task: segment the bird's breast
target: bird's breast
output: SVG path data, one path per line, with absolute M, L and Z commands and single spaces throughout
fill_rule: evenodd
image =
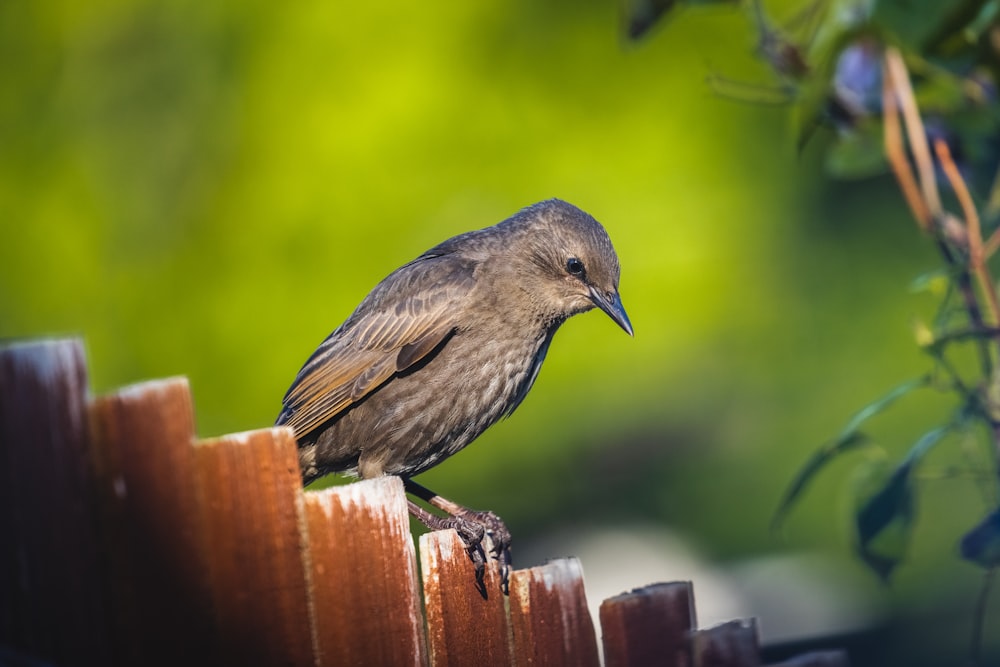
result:
M 321 435 L 317 454 L 330 471 L 358 468 L 387 474 L 416 475 L 466 446 L 496 421 L 512 412 L 524 398 L 534 381 L 546 353 L 551 334 L 547 331 L 518 336 L 502 331 L 463 330 L 456 333 L 428 362 L 412 372 L 404 372 L 394 377 L 338 419 Z

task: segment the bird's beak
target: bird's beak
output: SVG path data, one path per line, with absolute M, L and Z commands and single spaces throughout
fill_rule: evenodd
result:
M 595 305 L 603 311 L 627 333 L 634 337 L 633 328 L 622 304 L 620 296 L 617 291 L 609 293 L 603 293 L 591 285 L 589 292 L 591 299 Z

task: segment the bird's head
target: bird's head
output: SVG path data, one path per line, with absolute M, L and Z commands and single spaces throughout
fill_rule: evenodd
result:
M 521 211 L 507 222 L 518 230 L 511 243 L 511 249 L 524 265 L 518 268 L 522 285 L 545 312 L 560 320 L 595 307 L 599 308 L 629 334 L 633 335 L 632 326 L 622 304 L 618 289 L 620 272 L 618 257 L 604 227 L 587 213 L 564 201 L 553 199 L 536 204 Z

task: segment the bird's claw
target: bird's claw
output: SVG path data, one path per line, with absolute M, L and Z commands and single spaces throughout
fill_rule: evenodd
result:
M 485 580 L 485 571 L 489 556 L 498 561 L 501 589 L 504 594 L 509 594 L 509 577 L 512 563 L 510 551 L 511 535 L 505 524 L 495 513 L 487 511 L 477 511 L 455 506 L 445 509 L 451 515 L 444 517 L 432 514 L 410 501 L 410 513 L 431 530 L 454 529 L 462 540 L 475 569 L 477 587 L 484 598 L 486 597 Z M 488 535 L 490 539 L 489 555 L 484 546 L 484 540 Z
M 487 531 L 486 527 L 480 523 L 466 518 L 456 516 L 445 521 L 450 527 L 454 528 L 465 545 L 468 555 L 474 566 L 477 588 L 485 595 L 485 585 L 484 581 L 487 558 L 482 544 Z
M 512 562 L 510 550 L 512 535 L 501 518 L 491 511 L 483 511 L 467 510 L 461 514 L 460 518 L 479 527 L 485 535 L 489 536 L 491 544 L 490 553 L 494 559 L 498 561 L 501 587 L 504 594 L 509 594 L 509 578 Z M 485 566 L 485 562 L 481 564 L 471 552 L 472 546 L 466 541 L 467 548 L 470 549 L 470 556 L 477 568 L 477 580 L 482 588 L 482 570 Z M 481 535 L 476 545 L 480 559 L 483 552 Z

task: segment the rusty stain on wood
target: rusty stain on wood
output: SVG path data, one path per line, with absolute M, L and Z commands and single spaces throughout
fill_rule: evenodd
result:
M 760 667 L 758 632 L 756 618 L 731 621 L 694 633 L 692 640 L 692 650 L 695 667 Z
M 577 559 L 559 559 L 540 566 L 512 572 L 510 591 L 510 612 L 513 641 L 514 663 L 518 665 L 585 666 L 597 667 L 600 663 L 594 626 L 587 606 L 581 565 Z
M 289 429 L 271 428 L 199 442 L 195 448 L 201 509 L 201 538 L 207 555 L 208 577 L 213 599 L 216 628 L 215 653 L 218 664 L 261 665 L 310 665 L 315 663 L 314 639 L 307 593 L 306 538 L 304 504 L 294 436 Z
M 212 622 L 203 555 L 196 532 L 198 517 L 195 481 L 193 408 L 187 380 L 179 378 L 134 385 L 91 402 L 91 427 L 104 550 L 108 566 L 112 632 L 119 638 L 113 661 L 118 664 L 172 665 L 189 663 L 192 655 L 203 655 L 208 649 Z
M 93 473 L 90 461 L 87 415 L 87 376 L 81 340 L 46 340 L 14 344 L 0 350 L 0 532 L 5 547 L 0 548 L 0 643 L 62 665 L 107 664 L 110 652 L 106 613 L 107 600 L 101 585 Z
M 430 662 L 434 667 L 476 665 L 511 665 L 509 626 L 505 598 L 500 589 L 498 566 L 492 558 L 487 566 L 484 579 L 486 599 L 476 586 L 474 568 L 462 541 L 454 530 L 429 532 L 420 537 L 420 553 Z
M 410 533 L 406 499 L 401 480 L 396 477 L 384 477 L 305 494 L 309 539 L 313 610 L 321 665 L 422 665 L 426 663 L 426 651 L 414 546 Z
M 604 600 L 599 608 L 606 667 L 628 667 L 652 664 L 659 664 L 674 667 L 691 667 L 689 635 L 696 623 L 691 582 L 676 582 L 650 585 Z

